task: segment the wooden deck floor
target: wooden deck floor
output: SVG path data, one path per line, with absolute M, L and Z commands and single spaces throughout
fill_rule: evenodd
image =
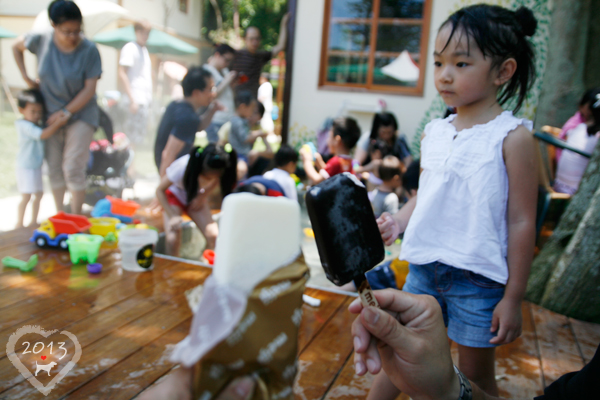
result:
M 0 234 L 0 257 L 9 256 L 25 259 L 36 252 L 41 260 L 34 271 L 27 273 L 5 268 L 0 271 L 0 399 L 132 399 L 167 375 L 174 366 L 167 361 L 168 349 L 188 334 L 191 317 L 183 292 L 201 283 L 211 270 L 181 262 L 157 259 L 153 272 L 140 274 L 123 271 L 119 268 L 119 254 L 113 249 L 103 248 L 99 261 L 104 264 L 104 272 L 97 276 L 88 275 L 83 266 L 72 266 L 66 252 L 40 250 L 26 240 L 32 235 L 29 229 Z M 497 372 L 501 394 L 507 397 L 531 398 L 564 373 L 579 369 L 592 357 L 600 339 L 600 326 L 566 318 L 526 302 L 523 306 L 524 328 L 523 336 L 513 343 L 498 349 Z M 351 297 L 308 288 L 307 294 L 322 300 L 321 308 L 305 306 L 299 341 L 299 372 L 295 392 L 297 399 L 361 399 L 366 396 L 372 380 L 370 376 L 360 377 L 354 376 L 350 328 L 353 318 L 347 311 Z M 6 344 L 11 333 L 25 325 L 38 325 L 45 329 L 66 330 L 76 335 L 83 350 L 83 355 L 71 372 L 45 397 L 25 381 L 6 356 Z M 42 371 L 37 378 L 46 385 L 49 380 Z M 16 351 L 22 353 L 23 345 Z

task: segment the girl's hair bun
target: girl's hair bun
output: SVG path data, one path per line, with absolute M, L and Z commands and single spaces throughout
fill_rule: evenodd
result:
M 537 21 L 533 13 L 529 8 L 525 7 L 521 7 L 515 12 L 515 16 L 518 22 L 521 27 L 522 31 L 525 36 L 533 36 L 536 30 L 537 26 Z

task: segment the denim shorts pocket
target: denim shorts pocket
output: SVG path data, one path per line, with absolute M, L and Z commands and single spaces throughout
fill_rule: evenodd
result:
M 473 271 L 464 270 L 463 272 L 468 281 L 477 286 L 481 288 L 492 289 L 497 289 L 504 288 L 505 285 L 490 279 L 482 275 L 472 272 Z

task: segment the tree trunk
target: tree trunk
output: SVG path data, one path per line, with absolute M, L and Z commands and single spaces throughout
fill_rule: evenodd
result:
M 584 215 L 568 245 L 560 256 L 547 285 L 540 305 L 553 311 L 578 319 L 600 323 L 600 187 L 599 185 Z
M 239 0 L 233 0 L 232 5 L 233 3 L 233 25 L 235 33 L 238 38 L 240 38 L 240 25 L 239 18 L 240 20 L 239 13 Z
M 586 55 L 586 61 L 584 81 L 586 89 L 600 86 L 600 35 L 600 0 L 591 0 L 590 15 Z
M 563 258 L 563 253 L 576 241 L 575 234 L 580 229 L 579 225 L 582 221 L 584 226 L 588 223 L 584 218 L 590 207 L 592 198 L 596 196 L 600 183 L 600 141 L 594 151 L 576 194 L 572 198 L 552 235 L 533 262 L 526 295 L 527 299 L 538 304 L 545 299 L 549 299 L 546 295 L 547 285 L 551 277 L 560 276 L 562 271 L 566 266 L 558 262 L 566 262 L 567 258 Z M 582 251 L 591 252 L 595 249 L 581 247 Z M 600 239 L 600 230 L 595 235 Z M 596 211 L 600 213 L 600 206 Z
M 219 6 L 217 2 L 217 0 L 210 0 L 210 2 L 215 12 L 215 14 L 217 22 L 217 29 L 221 30 L 223 27 L 223 20 L 221 11 Z
M 545 83 L 542 89 L 536 116 L 536 128 L 544 125 L 561 126 L 575 112 L 581 95 L 584 91 L 584 71 L 590 16 L 590 0 L 554 0 L 554 6 L 550 27 L 548 59 L 547 66 L 543 78 Z

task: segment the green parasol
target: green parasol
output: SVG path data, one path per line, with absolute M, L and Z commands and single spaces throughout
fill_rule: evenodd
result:
M 0 28 L 0 39 L 7 38 L 14 38 L 18 36 L 18 35 L 12 32 L 1 27 Z
M 189 55 L 198 53 L 197 48 L 173 36 L 158 30 L 152 29 L 149 36 L 146 46 L 150 53 L 155 53 L 177 55 Z M 92 38 L 97 43 L 120 49 L 127 43 L 136 40 L 135 34 L 133 26 L 129 26 L 118 29 L 99 33 Z

